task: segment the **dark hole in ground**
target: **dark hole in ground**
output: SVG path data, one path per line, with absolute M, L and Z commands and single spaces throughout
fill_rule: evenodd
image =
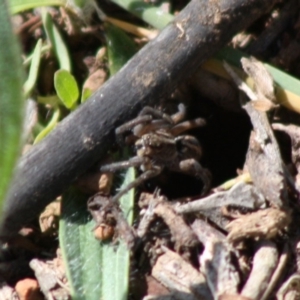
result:
M 249 118 L 243 111 L 240 113 L 233 113 L 224 111 L 220 109 L 216 109 L 212 116 L 208 120 L 208 125 L 201 133 L 201 137 L 199 138 L 203 146 L 204 155 L 203 158 L 203 163 L 211 170 L 213 177 L 212 185 L 216 186 L 227 180 L 237 176 L 237 168 L 243 169 L 244 164 L 248 147 L 249 138 L 252 127 Z
M 192 119 L 197 117 L 202 116 L 206 119 L 207 123 L 205 127 L 192 130 L 187 133 L 196 136 L 202 145 L 203 151 L 203 157 L 201 161 L 202 166 L 209 169 L 212 174 L 212 187 L 217 186 L 228 180 L 237 176 L 237 169 L 242 169 L 245 161 L 250 133 L 252 127 L 249 118 L 243 110 L 237 113 L 228 112 L 208 102 L 204 109 L 191 108 L 188 119 Z M 178 173 L 170 172 L 166 169 L 161 175 L 147 182 L 146 186 L 151 192 L 157 187 L 161 188 L 161 193 L 171 199 L 183 197 L 199 195 L 202 190 L 203 184 L 193 177 Z

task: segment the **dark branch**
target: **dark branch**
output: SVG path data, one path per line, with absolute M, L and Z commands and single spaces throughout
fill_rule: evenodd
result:
M 32 148 L 30 152 L 21 159 L 15 180 L 8 195 L 0 232 L 2 236 L 13 235 L 25 224 L 36 216 L 44 207 L 97 161 L 104 156 L 115 140 L 114 130 L 123 123 L 135 117 L 143 106 L 156 103 L 165 95 L 170 93 L 178 84 L 194 73 L 201 64 L 229 41 L 233 35 L 245 28 L 261 15 L 270 9 L 275 0 L 271 1 L 259 0 L 218 0 L 214 1 L 198 0 L 192 0 L 189 4 L 161 33 L 157 38 L 150 42 L 131 59 L 129 63 L 90 98 L 87 102 L 61 122 L 49 136 Z

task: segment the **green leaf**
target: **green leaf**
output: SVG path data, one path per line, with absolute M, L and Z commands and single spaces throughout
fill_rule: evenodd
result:
M 129 252 L 125 244 L 122 240 L 116 245 L 100 243 L 93 237 L 92 230 L 95 226 L 94 222 L 87 211 L 87 202 L 88 196 L 82 194 L 76 190 L 71 189 L 63 195 L 62 206 L 62 212 L 59 229 L 59 239 L 65 265 L 67 269 L 67 275 L 71 288 L 71 293 L 72 299 L 91 300 L 96 300 L 103 299 L 108 300 L 127 299 L 129 279 Z M 134 192 L 132 189 L 120 199 L 121 208 L 129 223 L 132 224 L 133 216 Z M 134 179 L 134 169 L 132 168 L 127 171 L 123 184 L 126 185 Z
M 66 107 L 69 109 L 73 108 L 76 102 L 79 97 L 79 91 L 77 83 L 75 79 L 68 71 L 64 70 L 59 70 L 55 72 L 54 77 L 54 85 L 58 96 Z
M 83 88 L 82 90 L 81 99 L 81 103 L 84 103 L 92 94 L 92 93 L 91 89 L 87 88 Z
M 105 29 L 107 44 L 109 63 L 110 75 L 113 75 L 120 70 L 122 66 L 134 55 L 136 51 L 136 47 L 133 41 L 125 32 L 118 28 L 113 25 L 107 23 L 105 26 Z
M 48 6 L 64 6 L 67 4 L 67 0 L 12 0 L 8 1 L 10 8 L 12 14 L 16 14 L 25 10 L 32 9 L 37 7 Z
M 56 95 L 50 95 L 48 96 L 37 96 L 37 101 L 38 103 L 46 105 L 51 107 L 52 108 L 56 108 L 57 106 L 62 104 L 62 102 L 58 96 Z
M 54 112 L 52 117 L 50 121 L 47 125 L 37 136 L 34 141 L 34 144 L 38 143 L 41 140 L 53 130 L 57 124 L 59 120 L 60 115 L 60 111 L 58 107 L 57 107 Z
M 151 25 L 155 28 L 161 30 L 170 22 L 174 19 L 174 15 L 163 12 L 161 8 L 160 7 L 156 7 L 141 0 L 113 0 L 111 1 L 122 7 L 126 10 L 137 16 L 143 20 L 147 23 Z
M 28 97 L 34 86 L 36 82 L 39 68 L 41 57 L 42 41 L 40 38 L 37 43 L 33 53 L 28 77 L 23 87 L 23 89 L 25 97 Z
M 0 42 L 1 40 L 0 54 L 0 138 L 0 211 L 11 180 L 17 159 L 20 153 L 24 110 L 24 101 L 22 89 L 24 81 L 24 76 L 21 58 L 21 51 L 15 35 L 12 29 L 8 8 L 5 0 L 0 0 Z
M 53 48 L 55 54 L 58 60 L 60 68 L 68 71 L 71 72 L 71 63 L 68 51 L 66 46 L 57 28 L 54 24 L 52 19 L 49 13 L 44 9 L 42 12 L 42 15 L 43 25 L 46 32 L 47 36 L 50 41 Z

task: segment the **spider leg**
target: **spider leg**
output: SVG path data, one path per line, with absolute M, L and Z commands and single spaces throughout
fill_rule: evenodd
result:
M 186 114 L 186 108 L 184 104 L 182 103 L 181 102 L 178 106 L 178 112 L 172 115 L 171 117 L 174 123 L 175 124 L 179 123 L 181 121 L 185 118 Z
M 181 171 L 187 174 L 195 177 L 201 179 L 204 185 L 203 188 L 201 195 L 203 195 L 207 193 L 210 187 L 211 183 L 211 174 L 207 169 L 203 168 L 199 162 L 194 159 L 187 159 L 180 162 L 179 167 Z
M 153 168 L 144 172 L 140 176 L 130 183 L 123 189 L 118 192 L 113 198 L 112 201 L 115 202 L 117 201 L 125 194 L 130 190 L 138 186 L 144 182 L 145 181 L 160 174 L 162 170 L 163 169 L 157 166 L 153 166 Z
M 175 139 L 176 147 L 178 152 L 182 154 L 187 159 L 188 157 L 192 157 L 196 159 L 200 159 L 202 155 L 202 149 L 200 145 L 198 140 L 194 137 L 189 135 L 183 135 L 181 136 L 177 136 Z
M 139 137 L 148 132 L 156 130 L 162 128 L 168 128 L 174 124 L 172 118 L 168 115 L 158 110 L 147 106 L 143 108 L 138 117 L 118 127 L 115 131 L 118 142 L 122 142 L 123 138 L 122 135 L 126 132 L 132 130 L 134 136 Z M 159 120 L 152 120 L 156 118 Z
M 141 115 L 136 118 L 118 127 L 115 131 L 116 135 L 120 135 L 127 131 L 128 131 L 132 130 L 135 126 L 141 124 L 151 122 L 153 118 L 152 117 L 151 115 Z
M 151 116 L 156 118 L 158 119 L 162 119 L 169 123 L 170 124 L 174 124 L 173 119 L 167 114 L 158 109 L 153 108 L 148 106 L 145 106 L 139 114 L 139 116 L 147 115 L 151 115 Z
M 114 172 L 122 169 L 126 169 L 130 167 L 138 167 L 145 163 L 145 158 L 143 157 L 135 156 L 135 157 L 128 159 L 130 160 L 118 162 L 105 165 L 100 167 L 100 171 L 104 173 L 107 172 Z
M 142 137 L 144 134 L 155 131 L 159 129 L 170 129 L 171 125 L 164 120 L 151 120 L 153 121 L 147 124 L 142 124 L 135 126 L 133 130 L 133 134 L 137 137 Z
M 198 118 L 193 120 L 183 122 L 178 124 L 171 129 L 170 132 L 175 136 L 177 136 L 183 132 L 194 128 L 199 127 L 206 125 L 206 121 L 202 118 Z

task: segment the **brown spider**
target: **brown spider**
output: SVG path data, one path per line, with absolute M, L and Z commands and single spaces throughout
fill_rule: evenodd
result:
M 202 152 L 199 142 L 195 137 L 188 135 L 178 135 L 186 130 L 204 125 L 205 121 L 201 118 L 195 119 L 191 121 L 179 122 L 185 117 L 186 111 L 184 104 L 179 104 L 177 113 L 170 116 L 156 109 L 149 107 L 145 107 L 140 113 L 138 117 L 124 124 L 116 129 L 116 135 L 119 136 L 131 130 L 132 135 L 126 138 L 126 142 L 135 140 L 136 156 L 133 157 L 126 161 L 109 164 L 101 167 L 101 172 L 112 172 L 131 167 L 139 167 L 144 172 L 126 187 L 118 192 L 113 198 L 114 202 L 131 189 L 138 186 L 145 181 L 160 174 L 164 168 L 168 169 L 175 172 L 180 172 L 191 175 L 202 180 L 204 184 L 202 195 L 208 191 L 210 184 L 210 172 L 202 167 L 197 160 L 201 157 Z

